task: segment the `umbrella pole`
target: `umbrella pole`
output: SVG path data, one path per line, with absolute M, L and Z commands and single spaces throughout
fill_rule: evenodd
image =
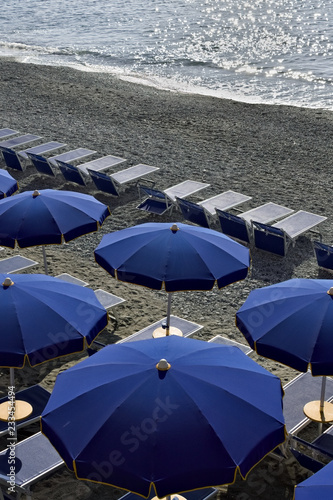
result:
M 325 395 L 326 385 L 326 376 L 323 376 L 322 379 L 321 391 L 320 406 L 320 414 L 323 414 L 324 410 Z M 319 423 L 319 434 L 323 433 L 322 432 L 322 427 L 323 427 L 322 423 Z
M 43 254 L 44 264 L 45 274 L 48 275 L 48 269 L 46 255 L 45 247 L 43 244 L 42 248 Z
M 169 336 L 170 334 L 170 324 L 171 306 L 171 293 L 168 293 L 168 298 L 167 313 L 167 317 L 166 332 L 166 336 Z

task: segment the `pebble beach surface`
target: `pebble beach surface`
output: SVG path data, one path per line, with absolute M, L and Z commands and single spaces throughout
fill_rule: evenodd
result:
M 330 163 L 333 156 L 333 115 L 330 111 L 281 106 L 254 105 L 197 95 L 168 92 L 123 81 L 107 74 L 82 72 L 66 68 L 41 66 L 18 63 L 9 59 L 0 59 L 0 128 L 9 127 L 21 132 L 40 135 L 43 142 L 57 140 L 67 144 L 67 150 L 85 146 L 97 152 L 91 159 L 110 154 L 128 159 L 124 167 L 142 163 L 160 167 L 152 177 L 157 188 L 163 189 L 187 179 L 207 182 L 211 186 L 191 198 L 196 201 L 230 189 L 253 197 L 241 208 L 245 210 L 270 201 L 298 210 L 305 210 L 328 217 L 320 227 L 324 242 L 333 243 Z M 46 248 L 50 275 L 67 272 L 88 282 L 93 289 L 102 288 L 125 299 L 124 303 L 115 308 L 109 326 L 100 336 L 101 341 L 111 343 L 128 336 L 166 315 L 167 298 L 164 291 L 157 292 L 116 281 L 95 263 L 93 252 L 104 234 L 140 223 L 155 221 L 184 222 L 180 212 L 157 218 L 136 209 L 139 200 L 137 188 L 127 189 L 118 199 L 96 191 L 91 184 L 81 187 L 65 182 L 59 174 L 54 178 L 39 175 L 31 165 L 23 172 L 9 172 L 18 180 L 21 191 L 50 188 L 73 190 L 91 194 L 110 207 L 111 215 L 99 231 L 61 246 Z M 311 234 L 300 237 L 284 259 L 251 248 L 251 270 L 247 279 L 220 290 L 216 288 L 208 292 L 186 292 L 173 294 L 172 313 L 198 323 L 204 327 L 195 337 L 206 340 L 220 334 L 244 343 L 244 338 L 235 325 L 235 314 L 253 289 L 293 278 L 330 278 L 330 274 L 319 270 L 312 250 Z M 268 457 L 251 472 L 246 482 L 239 479 L 234 485 L 220 488 L 219 498 L 243 500 L 262 499 L 293 499 L 293 485 L 307 475 L 291 458 L 281 466 Z M 65 470 L 34 485 L 35 498 L 52 500 L 117 499 L 123 492 L 109 487 L 76 480 L 70 472 Z M 38 367 L 16 370 L 16 381 L 18 388 L 40 382 L 51 389 L 58 372 L 85 356 L 79 354 L 46 363 Z M 260 357 L 253 353 L 252 358 L 280 377 L 283 385 L 298 373 L 282 365 Z M 20 253 L 41 263 L 30 271 L 43 273 L 42 250 L 38 248 L 1 250 L 1 258 Z M 4 395 L 8 384 L 8 370 L 0 370 L 0 389 Z

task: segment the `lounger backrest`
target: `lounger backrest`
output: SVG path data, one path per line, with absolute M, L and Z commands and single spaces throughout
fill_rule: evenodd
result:
M 139 189 L 140 197 L 146 196 L 154 198 L 156 198 L 164 200 L 166 199 L 166 195 L 162 191 L 152 188 L 148 186 L 143 185 L 139 185 Z
M 313 246 L 318 265 L 320 267 L 326 269 L 330 271 L 333 271 L 333 246 L 328 245 L 318 241 L 313 241 Z
M 68 163 L 63 162 L 58 160 L 56 160 L 56 162 L 63 176 L 67 181 L 72 182 L 79 185 L 85 186 L 86 184 L 81 173 L 78 168 Z
M 250 241 L 248 231 L 247 224 L 244 220 L 237 216 L 221 210 L 216 209 L 216 211 L 221 228 L 222 232 L 227 235 L 247 243 L 251 242 Z
M 102 172 L 97 172 L 88 168 L 87 169 L 87 170 L 91 178 L 97 189 L 106 193 L 110 194 L 114 196 L 119 196 L 119 194 L 113 181 L 110 176 L 109 176 Z
M 176 197 L 177 204 L 180 209 L 185 220 L 187 220 L 196 224 L 203 227 L 209 228 L 209 225 L 205 211 L 203 207 L 192 202 Z
M 5 162 L 8 168 L 12 168 L 23 172 L 23 168 L 21 163 L 15 151 L 12 150 L 8 148 L 2 147 L 0 145 L 0 149 L 2 153 Z
M 32 153 L 28 153 L 27 151 L 27 156 L 28 156 L 35 167 L 37 171 L 43 174 L 49 175 L 53 177 L 55 176 L 55 174 L 52 168 L 48 162 L 47 159 L 42 156 Z
M 251 221 L 254 229 L 254 240 L 256 248 L 257 248 L 282 256 L 286 256 L 287 244 L 287 236 L 285 232 L 279 228 L 275 228 L 259 222 Z

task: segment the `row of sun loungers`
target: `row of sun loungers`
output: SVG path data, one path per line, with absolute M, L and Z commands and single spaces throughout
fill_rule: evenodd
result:
M 209 184 L 191 180 L 187 180 L 163 191 L 147 185 L 139 185 L 140 204 L 136 208 L 157 215 L 171 214 L 174 209 L 180 210 L 185 220 L 207 228 L 218 222 L 223 233 L 245 244 L 252 244 L 257 248 L 281 256 L 285 256 L 290 246 L 295 244 L 297 238 L 318 226 L 326 217 L 301 210 L 295 212 L 290 208 L 270 202 L 240 213 L 235 214 L 228 211 L 250 200 L 249 196 L 229 190 L 198 202 L 188 201 L 188 197 L 209 186 Z M 157 171 L 158 167 L 140 164 L 108 174 L 104 171 L 126 162 L 124 158 L 109 155 L 76 165 L 72 162 L 77 162 L 97 152 L 83 147 L 46 158 L 41 155 L 63 148 L 67 145 L 59 142 L 48 142 L 19 151 L 13 149 L 41 139 L 42 137 L 30 134 L 12 136 L 18 133 L 12 129 L 0 129 L 0 150 L 8 167 L 23 170 L 25 161 L 30 161 L 40 173 L 53 176 L 60 171 L 66 181 L 83 186 L 92 182 L 97 190 L 118 197 L 122 189 Z M 333 268 L 333 249 L 319 242 L 314 242 L 314 248 L 319 266 L 328 269 Z

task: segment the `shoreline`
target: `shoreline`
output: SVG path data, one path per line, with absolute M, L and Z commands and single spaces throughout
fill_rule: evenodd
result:
M 200 200 L 231 189 L 253 197 L 240 208 L 245 210 L 270 201 L 285 205 L 297 211 L 301 209 L 327 216 L 327 220 L 319 226 L 325 243 L 333 243 L 332 208 L 330 193 L 330 161 L 332 157 L 333 115 L 331 111 L 283 106 L 251 104 L 205 96 L 173 93 L 123 81 L 106 74 L 87 73 L 62 67 L 37 66 L 0 59 L 0 101 L 1 119 L 0 128 L 9 127 L 24 133 L 40 135 L 43 142 L 56 140 L 67 143 L 67 150 L 83 146 L 97 151 L 92 158 L 110 154 L 128 159 L 121 169 L 142 162 L 160 168 L 152 177 L 159 190 L 188 179 L 209 183 L 210 187 L 190 199 Z M 89 193 L 110 206 L 111 215 L 98 232 L 87 235 L 65 245 L 46 247 L 49 270 L 52 275 L 68 272 L 88 282 L 92 288 L 103 288 L 127 300 L 110 312 L 117 317 L 101 335 L 101 340 L 108 344 L 124 338 L 166 315 L 167 293 L 153 291 L 115 281 L 94 262 L 93 252 L 104 234 L 132 225 L 153 221 L 184 222 L 177 210 L 170 216 L 155 218 L 136 209 L 138 198 L 137 188 L 127 189 L 118 199 L 93 190 L 91 185 L 82 188 L 62 180 L 60 175 L 53 179 L 36 173 L 34 167 L 30 166 L 23 172 L 9 171 L 19 182 L 21 191 L 34 189 L 57 188 Z M 204 328 L 194 337 L 208 340 L 220 333 L 240 342 L 246 342 L 234 323 L 235 314 L 252 289 L 293 278 L 330 278 L 330 274 L 319 271 L 313 253 L 310 235 L 299 237 L 284 259 L 252 249 L 252 270 L 247 279 L 220 290 L 215 288 L 208 292 L 182 292 L 173 295 L 172 313 L 200 324 Z M 227 491 L 221 487 L 220 498 L 243 500 L 262 499 L 292 499 L 292 485 L 305 472 L 296 468 L 294 463 L 271 483 L 257 472 L 272 468 L 266 458 L 253 472 L 260 484 L 255 489 L 251 481 L 239 481 Z M 88 499 L 119 498 L 121 491 L 76 480 L 66 471 L 35 484 L 35 499 Z M 76 362 L 84 355 L 74 355 L 62 360 L 51 361 L 33 369 L 15 370 L 18 387 L 41 383 L 51 388 L 57 373 L 69 362 Z M 252 353 L 251 357 L 278 376 L 284 384 L 297 375 L 295 371 Z M 41 263 L 30 271 L 43 273 L 42 249 L 33 247 L 28 249 L 2 250 L 1 259 L 19 252 Z M 1 374 L 1 390 L 5 392 L 8 375 L 4 368 Z

